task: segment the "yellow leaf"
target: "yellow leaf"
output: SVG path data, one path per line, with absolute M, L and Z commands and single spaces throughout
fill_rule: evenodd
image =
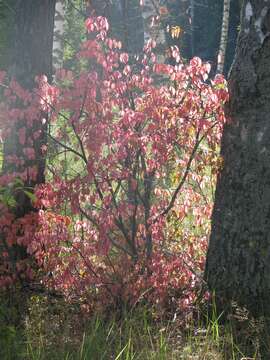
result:
M 170 32 L 172 38 L 178 38 L 183 34 L 184 30 L 179 26 L 178 25 L 174 26 L 169 26 L 168 24 L 167 29 L 167 31 Z

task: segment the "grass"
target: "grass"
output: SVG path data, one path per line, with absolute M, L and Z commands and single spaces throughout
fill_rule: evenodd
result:
M 62 300 L 49 299 L 44 296 L 32 296 L 28 303 L 29 307 L 27 316 L 23 321 L 23 325 L 9 324 L 4 322 L 1 317 L 0 336 L 0 360 L 27 360 L 111 360 L 207 360 L 239 360 L 249 356 L 250 359 L 260 359 L 257 344 L 255 340 L 258 336 L 257 328 L 250 320 L 244 319 L 237 323 L 232 319 L 225 324 L 220 324 L 220 317 L 217 316 L 215 306 L 208 312 L 202 312 L 201 320 L 195 321 L 191 319 L 185 322 L 179 320 L 157 319 L 150 309 L 144 308 L 137 308 L 131 313 L 127 312 L 120 317 L 113 314 L 105 316 L 99 315 L 91 316 L 83 315 L 76 306 L 64 304 Z

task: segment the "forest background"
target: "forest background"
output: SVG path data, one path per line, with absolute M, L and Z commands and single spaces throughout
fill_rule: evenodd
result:
M 0 45 L 1 83 L 1 211 L 1 282 L 2 292 L 1 321 L 3 358 L 119 358 L 168 358 L 242 358 L 246 355 L 259 356 L 258 326 L 246 325 L 246 311 L 237 306 L 229 313 L 233 319 L 240 311 L 241 329 L 247 336 L 235 332 L 236 323 L 224 321 L 218 312 L 215 297 L 208 292 L 204 273 L 216 179 L 223 166 L 219 151 L 223 126 L 225 122 L 224 105 L 228 98 L 227 84 L 221 73 L 227 76 L 235 54 L 237 36 L 240 28 L 240 1 L 192 1 L 77 1 L 32 3 L 15 1 L 0 1 Z

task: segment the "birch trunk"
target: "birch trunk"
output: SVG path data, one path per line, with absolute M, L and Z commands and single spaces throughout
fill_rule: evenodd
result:
M 221 31 L 221 35 L 217 64 L 217 73 L 223 74 L 224 69 L 225 58 L 228 39 L 229 22 L 230 10 L 230 0 L 224 0 L 223 11 L 223 15 Z
M 64 5 L 63 0 L 58 0 L 56 1 L 55 12 L 54 29 L 53 50 L 53 66 L 54 70 L 61 68 L 63 64 L 63 45 L 64 23 L 65 9 Z
M 159 0 L 144 0 L 142 11 L 142 14 L 144 22 L 144 42 L 147 43 L 151 39 L 155 40 L 157 45 L 156 51 L 157 53 L 157 58 L 159 63 L 164 63 L 165 61 L 166 41 L 166 37 L 165 30 L 160 21 L 153 21 L 153 18 L 160 15 L 159 10 Z

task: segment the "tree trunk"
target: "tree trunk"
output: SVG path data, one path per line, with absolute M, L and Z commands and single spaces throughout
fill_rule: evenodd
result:
M 222 74 L 224 70 L 226 51 L 228 40 L 229 19 L 230 11 L 230 5 L 231 1 L 229 0 L 224 0 L 223 12 L 223 16 L 221 30 L 221 36 L 219 50 L 218 54 L 217 69 L 217 73 L 218 73 Z
M 54 70 L 56 70 L 62 67 L 63 63 L 63 41 L 65 17 L 65 10 L 64 1 L 62 0 L 56 0 L 55 13 L 54 29 L 53 50 L 53 66 Z
M 160 63 L 165 63 L 165 53 L 168 46 L 168 42 L 166 31 L 165 33 L 166 28 L 164 24 L 160 18 L 158 21 L 153 21 L 154 17 L 160 16 L 159 1 L 155 0 L 144 0 L 142 8 L 142 13 L 144 24 L 144 40 L 146 44 L 150 39 L 155 40 L 157 45 L 155 52 L 156 52 L 158 61 Z
M 14 26 L 14 9 L 13 11 L 14 4 L 16 0 L 9 0 L 8 3 L 4 0 L 0 0 L 0 68 L 1 70 L 5 69 L 6 70 L 9 63 L 8 54 L 7 50 L 10 34 L 11 33 Z
M 46 74 L 50 82 L 52 75 L 52 54 L 55 4 L 55 0 L 18 0 L 14 2 L 14 26 L 12 34 L 12 39 L 9 38 L 10 50 L 8 73 L 10 77 L 15 79 L 21 86 L 31 91 L 35 85 L 35 77 L 38 75 Z M 24 176 L 24 186 L 27 186 L 28 190 L 36 185 L 44 182 L 45 178 L 45 157 L 42 152 L 41 146 L 46 143 L 46 137 L 47 123 L 44 124 L 43 119 L 48 114 L 41 114 L 39 119 L 35 119 L 32 126 L 27 125 L 27 118 L 18 120 L 12 129 L 9 137 L 5 139 L 4 148 L 3 173 L 11 173 L 15 172 L 21 174 L 30 168 L 36 168 L 36 176 L 27 175 L 27 180 Z M 17 219 L 22 217 L 34 210 L 30 198 L 26 195 L 24 191 L 16 191 L 15 198 L 17 203 L 13 211 Z M 34 149 L 35 159 L 28 159 L 24 150 L 28 147 Z M 14 254 L 15 260 L 22 257 L 28 257 L 23 248 L 19 250 Z M 19 131 L 24 128 L 25 132 L 25 143 L 21 144 L 19 140 Z M 15 157 L 23 161 L 23 164 L 17 165 L 7 159 L 10 157 Z M 39 136 L 37 138 L 37 132 L 39 132 Z
M 15 25 L 13 33 L 13 42 L 11 52 L 12 56 L 10 60 L 9 74 L 15 78 L 21 85 L 29 89 L 32 89 L 36 75 L 46 74 L 50 80 L 52 73 L 52 56 L 53 36 L 55 9 L 55 0 L 17 0 L 14 6 L 15 18 Z
M 122 47 L 123 51 L 126 51 L 131 54 L 140 54 L 142 51 L 144 43 L 144 36 L 143 25 L 142 10 L 140 4 L 140 0 L 116 0 L 112 2 L 101 0 L 91 0 L 88 11 L 90 13 L 94 10 L 94 14 L 103 16 L 107 18 L 110 24 L 110 36 L 119 40 L 122 42 Z
M 230 101 L 227 108 L 227 113 L 230 118 L 224 130 L 221 149 L 221 155 L 223 159 L 223 167 L 218 178 L 212 221 L 212 229 L 207 257 L 205 276 L 211 290 L 215 290 L 217 296 L 225 301 L 235 300 L 239 304 L 246 306 L 255 316 L 265 311 L 270 314 L 270 153 L 270 125 L 269 121 L 270 101 L 270 0 L 245 0 L 243 3 L 240 34 L 238 39 L 236 55 L 229 79 Z
M 222 20 L 223 6 L 223 2 L 214 0 L 200 0 L 200 2 L 195 2 L 194 9 L 194 23 L 193 27 L 194 47 L 194 55 L 201 57 L 205 61 L 209 61 L 212 65 L 212 73 L 215 74 L 217 66 L 218 48 L 219 50 Z M 226 54 L 224 68 L 224 74 L 227 75 L 232 63 L 235 53 L 236 42 L 238 33 L 238 28 L 240 21 L 240 5 L 238 1 L 231 1 L 230 9 L 230 15 L 228 21 L 229 25 L 228 32 L 228 41 L 226 45 Z

